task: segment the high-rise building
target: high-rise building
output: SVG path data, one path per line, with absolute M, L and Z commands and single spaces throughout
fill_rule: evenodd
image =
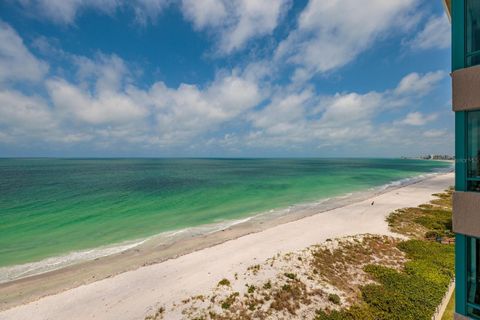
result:
M 455 174 L 455 191 L 453 199 L 453 229 L 456 234 L 456 294 L 455 319 L 480 319 L 480 163 L 479 159 L 480 155 L 480 0 L 445 0 L 444 4 L 452 24 L 452 106 L 455 113 L 455 151 L 456 155 Z

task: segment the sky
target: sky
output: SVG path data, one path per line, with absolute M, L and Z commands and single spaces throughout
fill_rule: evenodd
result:
M 450 59 L 450 24 L 440 1 L 422 0 L 268 0 L 5 0 L 0 2 L 0 157 L 356 157 L 393 157 L 429 154 L 453 154 L 454 118 L 451 108 Z

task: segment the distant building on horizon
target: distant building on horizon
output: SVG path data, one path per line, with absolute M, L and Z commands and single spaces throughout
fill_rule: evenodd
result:
M 455 314 L 455 320 L 480 319 L 480 164 L 479 160 L 480 152 L 480 0 L 444 0 L 445 7 L 452 24 L 452 106 L 455 113 L 455 191 L 453 197 L 453 230 L 456 234 L 455 255 L 456 289 Z
M 424 155 L 416 157 L 410 157 L 402 156 L 401 159 L 413 159 L 432 160 L 455 160 L 455 156 L 449 155 L 442 155 L 430 154 L 426 154 L 428 155 Z
M 454 156 L 448 155 L 442 155 L 431 154 L 427 155 L 424 155 L 419 157 L 420 159 L 431 160 L 454 160 L 455 158 Z

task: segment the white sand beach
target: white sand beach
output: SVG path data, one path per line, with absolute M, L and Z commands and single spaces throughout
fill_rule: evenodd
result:
M 21 305 L 0 312 L 0 319 L 30 320 L 35 319 L 142 319 L 162 305 L 166 305 L 209 290 L 217 284 L 220 279 L 242 272 L 249 266 L 269 258 L 277 254 L 294 251 L 338 237 L 367 233 L 385 235 L 392 235 L 385 220 L 389 213 L 399 208 L 415 206 L 430 201 L 433 193 L 439 193 L 454 184 L 454 173 L 438 175 L 413 184 L 389 191 L 365 200 L 342 207 L 271 227 L 261 231 L 253 233 L 155 264 L 145 266 L 101 280 L 92 282 Z M 12 285 L 7 290 L 21 290 L 18 296 L 28 292 L 28 286 Z M 37 281 L 50 281 L 46 277 L 39 277 Z

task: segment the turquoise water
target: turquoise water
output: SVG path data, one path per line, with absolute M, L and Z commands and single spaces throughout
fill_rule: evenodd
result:
M 432 161 L 380 159 L 0 159 L 0 267 L 30 262 L 75 251 L 141 238 L 167 231 L 245 217 L 262 212 L 384 185 L 394 181 L 450 167 L 448 163 Z

